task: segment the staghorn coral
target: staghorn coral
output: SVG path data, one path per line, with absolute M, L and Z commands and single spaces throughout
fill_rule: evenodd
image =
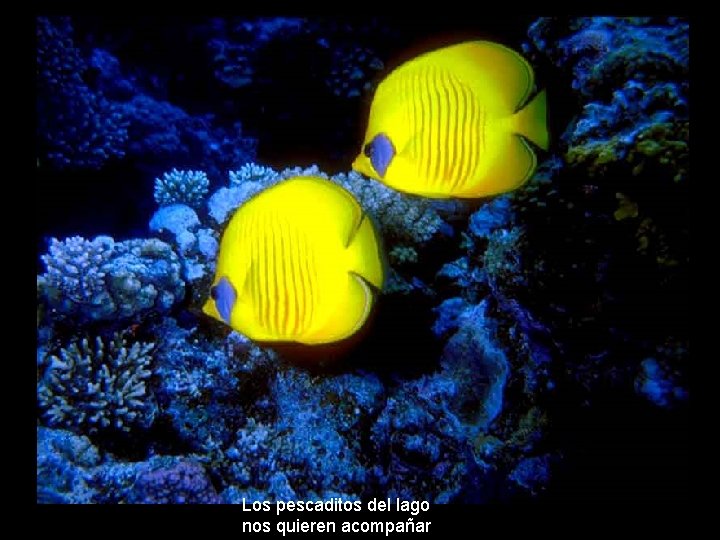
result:
M 71 305 L 86 304 L 92 306 L 101 306 L 109 301 L 108 294 L 105 287 L 105 273 L 102 267 L 110 257 L 114 246 L 114 240 L 106 236 L 99 236 L 91 241 L 78 236 L 74 236 L 61 241 L 55 238 L 50 239 L 49 252 L 41 257 L 47 268 L 46 273 L 39 278 L 38 288 L 41 298 L 43 289 L 60 292 Z
M 50 310 L 48 314 L 54 317 L 74 318 L 80 321 L 112 320 L 133 317 L 153 310 L 161 312 L 167 311 L 185 295 L 185 286 L 181 276 L 181 262 L 169 245 L 157 239 L 135 240 L 116 242 L 110 237 L 100 236 L 92 240 L 76 236 L 63 240 L 51 239 L 49 252 L 41 257 L 48 269 L 38 282 L 41 290 L 40 295 Z
M 173 169 L 172 171 L 164 173 L 162 177 L 155 180 L 154 193 L 154 198 L 158 205 L 163 206 L 180 203 L 197 208 L 203 201 L 208 191 L 209 184 L 209 180 L 206 174 L 201 171 L 189 171 Z
M 152 398 L 148 391 L 147 383 L 151 373 L 149 368 L 152 358 L 153 343 L 135 342 L 130 345 L 121 334 L 115 333 L 114 337 L 106 343 L 100 336 L 73 340 L 49 358 L 49 364 L 38 384 L 38 402 L 49 424 L 92 434 L 100 430 L 114 429 L 128 431 L 136 427 L 148 427 L 156 414 Z
M 228 172 L 230 187 L 238 187 L 242 184 L 248 182 L 261 182 L 265 184 L 272 183 L 281 176 L 271 168 L 251 162 L 245 164 L 237 170 Z

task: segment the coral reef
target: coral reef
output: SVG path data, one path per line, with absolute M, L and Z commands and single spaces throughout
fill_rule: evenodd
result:
M 402 194 L 354 172 L 330 176 L 320 170 L 319 166 L 287 168 L 279 172 L 270 167 L 248 162 L 238 169 L 228 172 L 229 185 L 218 189 L 207 199 L 207 214 L 212 219 L 203 222 L 197 212 L 188 206 L 176 204 L 161 208 L 151 217 L 150 230 L 170 242 L 176 249 L 181 258 L 184 269 L 183 277 L 190 282 L 195 282 L 192 291 L 193 302 L 199 302 L 206 293 L 208 281 L 212 276 L 217 245 L 225 225 L 237 208 L 254 195 L 278 182 L 294 176 L 309 175 L 323 177 L 340 185 L 352 193 L 378 226 L 390 255 L 391 262 L 398 265 L 417 264 L 423 251 L 433 244 L 453 235 L 453 230 L 443 219 L 430 201 Z M 410 285 L 397 275 L 396 286 L 387 290 L 406 291 Z
M 99 430 L 114 429 L 129 431 L 134 427 L 148 427 L 154 418 L 155 408 L 147 387 L 154 344 L 139 342 L 128 343 L 122 335 L 117 333 L 106 343 L 99 335 L 94 339 L 75 340 L 60 349 L 56 355 L 50 356 L 48 365 L 38 384 L 38 402 L 49 424 L 53 426 L 61 426 L 87 433 L 93 433 Z
M 183 460 L 177 462 L 170 466 L 155 468 L 149 468 L 138 474 L 127 502 L 139 504 L 218 504 L 220 500 L 202 466 L 194 462 Z
M 290 17 L 215 20 L 213 26 L 214 37 L 208 41 L 208 49 L 214 69 L 214 75 L 221 83 L 235 89 L 262 83 L 266 51 L 279 49 L 284 52 L 309 48 L 314 54 L 315 61 L 305 68 L 315 70 L 324 76 L 324 82 L 331 95 L 348 99 L 356 98 L 370 90 L 373 76 L 385 66 L 373 46 L 372 36 L 387 29 L 380 28 L 381 24 L 377 21 L 352 25 L 340 24 L 329 19 L 317 19 Z M 351 31 L 353 39 L 348 39 Z M 364 42 L 360 46 L 358 40 Z
M 133 317 L 151 311 L 166 312 L 185 295 L 185 286 L 181 274 L 180 260 L 169 245 L 157 239 L 116 242 L 110 237 L 100 235 L 91 241 L 75 235 L 64 240 L 51 239 L 48 253 L 41 257 L 48 270 L 38 280 L 42 301 L 46 303 L 53 317 L 73 318 L 79 321 L 112 320 Z
M 183 268 L 182 276 L 186 281 L 191 283 L 211 276 L 214 271 L 216 257 L 218 249 L 218 234 L 212 229 L 199 227 L 200 221 L 196 212 L 190 207 L 180 204 L 174 204 L 159 209 L 152 217 L 149 224 L 149 230 L 161 237 L 165 237 L 175 248 L 181 259 Z M 205 283 L 206 279 L 200 285 Z
M 173 204 L 186 204 L 189 206 L 197 208 L 203 201 L 208 191 L 209 185 L 209 180 L 204 172 L 200 171 L 180 171 L 173 169 L 172 171 L 164 173 L 162 177 L 155 180 L 154 197 L 159 206 L 165 206 Z
M 94 491 L 90 484 L 90 476 L 86 470 L 100 464 L 100 454 L 87 437 L 77 435 L 65 430 L 57 430 L 44 427 L 37 427 L 37 502 L 48 504 L 83 504 L 93 502 Z
M 128 132 L 130 140 L 127 150 L 128 156 L 158 174 L 165 169 L 167 163 L 173 163 L 178 168 L 199 168 L 212 178 L 222 176 L 227 170 L 238 166 L 254 156 L 256 149 L 256 140 L 243 135 L 241 123 L 237 123 L 231 128 L 225 128 L 214 125 L 211 117 L 193 116 L 170 102 L 159 100 L 147 95 L 139 93 L 129 100 L 120 102 L 119 106 L 128 120 Z
M 333 129 L 355 133 L 360 100 L 369 93 L 393 36 L 380 31 L 384 23 L 280 18 L 202 18 L 179 46 L 196 49 L 202 73 L 143 67 L 118 37 L 103 44 L 85 30 L 82 41 L 74 40 L 69 19 L 38 19 L 38 46 L 40 167 L 110 169 L 117 158 L 155 185 L 156 208 L 147 196 L 150 238 L 118 241 L 109 236 L 53 238 L 41 259 L 46 271 L 37 276 L 38 503 L 235 503 L 251 501 L 385 498 L 470 503 L 540 497 L 566 460 L 561 423 L 611 389 L 646 411 L 673 415 L 688 405 L 689 335 L 686 300 L 689 265 L 689 143 L 688 22 L 679 18 L 542 18 L 530 27 L 524 50 L 540 78 L 551 82 L 548 94 L 561 133 L 529 182 L 514 192 L 481 201 L 435 201 L 400 193 L 355 172 L 345 173 L 348 156 L 325 151 L 344 142 L 313 118 L 319 107 L 338 115 Z M 297 174 L 323 177 L 351 191 L 381 233 L 387 265 L 387 283 L 366 332 L 346 352 L 255 343 L 204 316 L 198 308 L 208 297 L 219 240 L 233 212 L 258 192 Z M 271 124 L 266 133 L 296 136 L 285 129 L 292 120 L 308 133 L 297 152 L 285 154 L 277 139 L 264 139 L 263 165 L 254 161 L 256 148 L 240 127 Z M 330 141 L 305 156 L 303 151 L 320 140 Z M 276 163 L 302 164 L 281 170 Z
M 255 76 L 258 50 L 274 39 L 289 39 L 302 33 L 305 29 L 306 21 L 300 18 L 280 17 L 273 18 L 261 18 L 254 20 L 241 20 L 228 24 L 218 20 L 217 24 L 222 26 L 222 31 L 218 37 L 210 40 L 208 44 L 208 48 L 215 66 L 215 76 L 223 83 L 233 88 L 243 87 L 252 83 Z
M 40 143 L 38 159 L 47 159 L 57 168 L 98 169 L 110 158 L 123 158 L 128 137 L 127 121 L 120 108 L 105 98 L 102 92 L 88 86 L 86 76 L 89 66 L 74 42 L 70 18 L 58 18 L 38 17 L 37 22 L 37 135 Z
M 687 306 L 683 299 L 689 262 L 687 209 L 688 205 L 689 83 L 689 42 L 688 21 L 676 18 L 597 18 L 541 19 L 531 26 L 526 53 L 550 62 L 559 73 L 570 74 L 580 112 L 565 129 L 558 149 L 563 159 L 546 162 L 525 190 L 512 194 L 513 206 L 522 212 L 525 232 L 518 247 L 526 293 L 518 298 L 523 306 L 550 329 L 557 351 L 577 359 L 570 368 L 573 378 L 587 389 L 601 382 L 630 386 L 641 361 L 656 354 L 653 344 L 668 338 L 686 343 Z M 672 373 L 683 363 L 685 354 L 663 360 Z
M 380 72 L 384 67 L 382 60 L 377 57 L 375 51 L 367 47 L 347 46 L 333 49 L 332 65 L 326 83 L 335 96 L 347 98 L 356 98 L 372 89 L 372 80 L 376 73 Z

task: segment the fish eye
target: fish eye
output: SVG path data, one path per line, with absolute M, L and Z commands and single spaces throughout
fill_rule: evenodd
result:
M 365 145 L 363 149 L 363 152 L 365 156 L 370 157 L 372 153 L 372 149 L 373 149 L 372 143 L 369 143 Z
M 218 287 L 216 286 L 212 286 L 210 289 L 210 295 L 213 300 L 217 300 L 218 292 Z

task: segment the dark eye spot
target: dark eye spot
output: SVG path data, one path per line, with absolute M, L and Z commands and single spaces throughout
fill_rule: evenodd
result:
M 210 289 L 210 295 L 213 300 L 217 300 L 218 292 L 218 287 L 216 286 L 212 286 Z
M 364 146 L 363 152 L 365 156 L 369 157 L 371 156 L 373 147 L 372 148 L 372 143 L 369 143 Z

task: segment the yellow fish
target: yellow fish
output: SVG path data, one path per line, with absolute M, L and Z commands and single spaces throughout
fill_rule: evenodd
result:
M 399 191 L 437 198 L 459 197 L 466 198 L 483 197 L 513 190 L 528 180 L 536 168 L 537 158 L 528 140 L 547 151 L 546 98 L 544 90 L 526 104 L 534 87 L 534 77 L 531 65 L 517 53 L 502 45 L 484 40 L 457 44 L 421 55 L 399 66 L 380 83 L 374 95 L 362 151 L 352 164 L 354 169 Z
M 238 208 L 224 231 L 219 250 L 215 277 L 203 311 L 253 340 L 310 344 L 332 343 L 351 336 L 364 325 L 373 306 L 377 291 L 382 288 L 384 274 L 379 238 L 372 222 L 352 195 L 341 187 L 323 178 L 305 176 L 290 178 L 263 191 Z

